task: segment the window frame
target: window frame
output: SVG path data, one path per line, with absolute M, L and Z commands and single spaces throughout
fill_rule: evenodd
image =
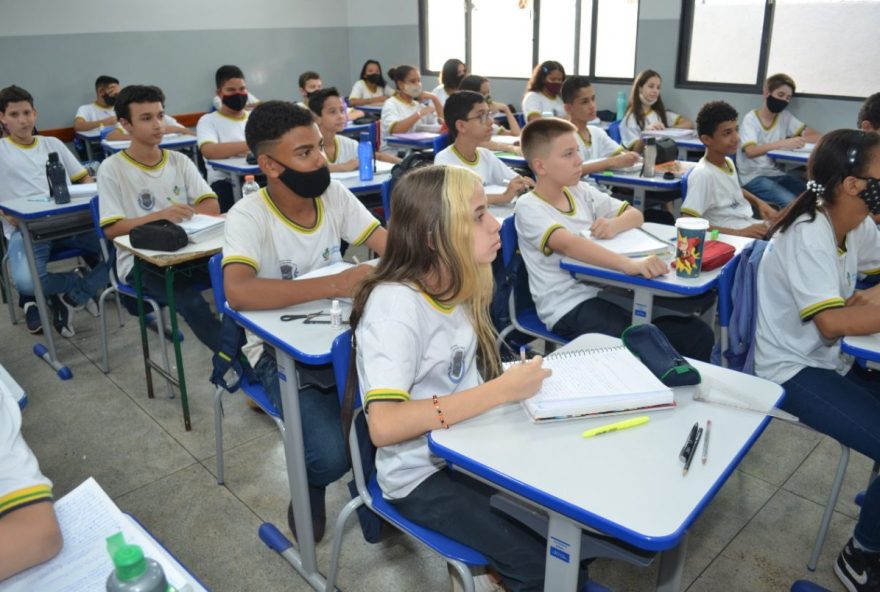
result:
M 675 88 L 754 94 L 762 94 L 764 83 L 768 75 L 767 69 L 768 65 L 776 4 L 773 0 L 764 0 L 765 4 L 764 20 L 759 54 L 758 79 L 754 84 L 724 83 L 716 82 L 697 82 L 687 80 L 691 50 L 691 32 L 693 24 L 694 10 L 694 5 L 697 0 L 683 0 L 681 15 L 679 23 L 679 42 L 677 56 Z M 859 96 L 818 94 L 796 91 L 795 96 L 799 98 L 823 99 L 853 101 L 863 101 L 865 97 Z
M 575 27 L 575 49 L 573 59 L 574 72 L 566 73 L 569 77 L 580 69 L 581 16 L 584 3 L 590 3 L 592 10 L 590 41 L 591 45 L 589 73 L 580 75 L 589 77 L 593 83 L 608 84 L 631 84 L 636 72 L 638 44 L 633 54 L 633 77 L 596 77 L 591 74 L 595 71 L 596 53 L 596 35 L 598 24 L 599 0 L 576 0 L 574 29 Z M 439 76 L 440 72 L 428 69 L 428 45 L 429 27 L 427 21 L 427 0 L 418 0 L 419 33 L 419 67 L 422 75 Z M 450 5 L 455 1 L 461 1 L 465 14 L 465 42 L 464 63 L 471 64 L 471 48 L 472 26 L 471 13 L 473 5 L 471 0 L 451 0 Z M 532 67 L 538 64 L 540 19 L 541 0 L 533 0 L 533 12 Z M 493 80 L 529 80 L 531 71 L 527 77 L 503 77 L 477 73 Z M 638 4 L 636 20 L 636 40 L 638 38 L 642 0 L 637 0 Z

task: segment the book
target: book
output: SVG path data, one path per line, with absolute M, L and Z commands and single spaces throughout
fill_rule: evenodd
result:
M 666 386 L 637 358 L 624 346 L 594 349 L 565 351 L 552 354 L 544 358 L 544 367 L 552 370 L 552 375 L 545 379 L 540 390 L 532 397 L 521 402 L 532 422 L 552 421 L 674 407 L 675 403 L 672 390 Z M 505 369 L 519 362 L 503 364 Z
M 359 178 L 359 170 L 356 170 L 350 171 L 337 171 L 331 173 L 331 179 L 342 180 L 340 179 Z M 374 174 L 379 175 L 390 172 L 394 165 L 391 163 L 383 161 L 376 161 Z
M 180 222 L 179 225 L 187 233 L 190 243 L 199 243 L 222 234 L 224 229 L 225 222 L 225 218 L 200 214 L 196 213 L 190 219 Z
M 691 129 L 675 128 L 667 128 L 659 130 L 641 130 L 641 136 L 665 137 L 676 138 L 687 138 L 696 137 L 695 131 Z
M 633 228 L 620 233 L 611 239 L 595 239 L 587 228 L 581 232 L 582 236 L 593 241 L 607 249 L 619 254 L 634 258 L 646 257 L 652 255 L 662 256 L 668 254 L 674 248 L 672 244 L 661 241 L 639 228 Z

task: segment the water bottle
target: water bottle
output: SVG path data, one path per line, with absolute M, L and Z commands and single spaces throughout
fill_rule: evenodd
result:
M 46 173 L 50 196 L 54 200 L 56 204 L 65 204 L 70 202 L 70 196 L 67 184 L 67 174 L 66 170 L 60 161 L 59 156 L 57 152 L 51 152 L 48 156 L 48 160 L 46 164 Z
M 245 182 L 242 188 L 242 196 L 243 198 L 247 197 L 252 194 L 259 192 L 260 186 L 257 184 L 253 175 L 245 175 Z
M 330 314 L 331 328 L 336 329 L 340 329 L 342 326 L 342 311 L 341 306 L 339 300 L 334 299 L 331 303 Z
M 358 145 L 359 177 L 361 181 L 368 181 L 373 179 L 373 148 L 370 140 L 369 133 L 363 131 L 360 135 L 360 140 Z
M 648 178 L 653 178 L 655 175 L 655 166 L 657 154 L 656 139 L 655 137 L 649 137 L 645 139 L 643 162 L 642 176 Z
M 174 592 L 174 588 L 168 585 L 164 572 L 160 564 L 154 560 L 144 556 L 142 549 L 138 546 L 125 543 L 123 534 L 120 532 L 107 538 L 107 546 L 114 565 L 114 569 L 107 578 L 106 585 L 107 592 Z
M 626 95 L 624 91 L 620 91 L 617 93 L 616 104 L 616 118 L 618 121 L 622 121 L 625 115 L 626 108 L 627 104 L 627 100 Z

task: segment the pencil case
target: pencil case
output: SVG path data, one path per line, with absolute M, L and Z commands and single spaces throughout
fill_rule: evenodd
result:
M 132 247 L 160 251 L 177 251 L 188 244 L 188 238 L 185 230 L 178 225 L 164 219 L 150 222 L 132 228 L 130 232 L 130 240 Z
M 644 324 L 629 326 L 621 336 L 624 345 L 665 385 L 671 387 L 695 385 L 701 383 L 701 377 L 699 371 L 677 352 L 662 332 L 654 324 Z
M 724 265 L 734 257 L 735 253 L 735 249 L 731 244 L 716 240 L 707 240 L 704 244 L 701 267 L 701 271 L 709 271 L 715 269 Z

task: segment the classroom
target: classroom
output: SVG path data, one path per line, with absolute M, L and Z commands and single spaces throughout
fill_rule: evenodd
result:
M 159 571 L 178 590 L 504 591 L 880 591 L 880 429 L 880 203 L 880 2 L 862 0 L 256 0 L 235 9 L 200 0 L 149 4 L 33 1 L 0 6 L 0 218 L 4 224 L 0 335 L 0 590 L 160 590 L 130 587 Z M 156 563 L 122 565 L 130 545 L 104 539 L 119 531 Z M 591 384 L 590 404 L 563 393 Z

